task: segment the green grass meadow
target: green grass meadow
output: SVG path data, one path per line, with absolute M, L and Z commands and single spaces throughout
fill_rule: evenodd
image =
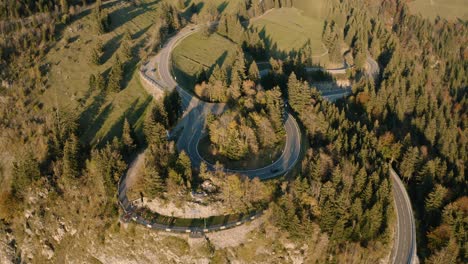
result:
M 425 17 L 432 19 L 438 16 L 444 18 L 453 20 L 457 19 L 468 20 L 468 0 L 416 0 L 408 3 L 408 4 L 412 13 L 418 14 L 418 13 Z
M 219 13 L 223 13 L 236 14 L 239 8 L 239 4 L 243 2 L 243 0 L 191 0 L 190 2 L 194 4 L 195 6 L 200 7 L 200 11 L 202 12 L 206 8 L 208 4 L 207 3 L 209 2 L 213 4 L 218 10 Z
M 215 33 L 205 38 L 200 31 L 191 35 L 180 42 L 174 50 L 172 56 L 174 71 L 177 77 L 178 81 L 182 83 L 184 87 L 192 87 L 195 83 L 195 77 L 197 73 L 203 69 L 208 72 L 211 72 L 212 68 L 217 64 L 221 67 L 231 65 L 234 60 L 236 52 L 236 44 L 225 38 Z
M 91 15 L 89 11 L 80 14 L 78 19 L 71 23 L 62 31 L 62 35 L 55 46 L 50 50 L 45 59 L 50 66 L 48 88 L 40 100 L 43 104 L 46 111 L 50 111 L 54 108 L 77 115 L 82 133 L 81 138 L 82 143 L 94 145 L 120 135 L 124 118 L 128 118 L 130 123 L 136 128 L 137 134 L 141 134 L 142 115 L 151 101 L 151 97 L 147 94 L 141 84 L 136 70 L 139 62 L 138 49 L 143 45 L 149 30 L 156 16 L 156 5 L 159 1 L 151 0 L 143 0 L 140 6 L 136 7 L 124 2 L 117 2 L 110 4 L 103 4 L 105 11 L 109 13 L 112 21 L 110 32 L 99 36 L 93 28 Z M 126 63 L 123 89 L 118 93 L 110 93 L 105 96 L 99 91 L 90 91 L 88 83 L 90 75 L 99 73 L 108 74 L 120 46 L 123 35 L 127 30 L 131 33 L 133 57 Z M 91 54 L 99 40 L 103 43 L 104 53 L 101 59 L 102 65 L 95 65 L 90 62 Z
M 120 1 L 103 4 L 103 10 L 109 13 L 112 21 L 110 32 L 98 36 L 93 27 L 91 11 L 86 11 L 78 15 L 76 19 L 62 29 L 57 42 L 48 52 L 44 62 L 49 68 L 47 88 L 40 99 L 44 111 L 58 110 L 76 115 L 79 121 L 82 143 L 94 145 L 104 142 L 120 135 L 124 118 L 128 118 L 138 135 L 141 136 L 142 118 L 152 99 L 143 88 L 138 77 L 137 70 L 139 61 L 138 50 L 143 46 L 156 17 L 158 0 L 141 0 L 142 4 L 136 7 L 128 3 Z M 321 33 L 322 23 L 315 12 L 322 7 L 314 5 L 310 6 L 305 2 L 304 12 L 294 8 L 273 10 L 252 25 L 264 29 L 265 34 L 279 50 L 288 51 L 298 49 L 310 39 L 317 55 L 324 52 L 321 42 Z M 226 66 L 232 64 L 236 50 L 236 44 L 217 34 L 206 37 L 199 33 L 195 33 L 184 40 L 175 48 L 172 59 L 176 76 L 187 87 L 193 87 L 195 74 L 203 68 L 210 72 L 215 64 Z M 123 90 L 118 93 L 103 94 L 89 89 L 88 81 L 91 74 L 108 74 L 126 31 L 131 32 L 133 56 L 126 65 Z M 241 0 L 230 1 L 211 0 L 220 12 L 235 13 Z M 102 65 L 91 64 L 91 54 L 99 40 L 104 45 L 104 53 L 102 57 Z M 202 10 L 207 6 L 206 1 L 194 0 L 193 2 Z
M 294 2 L 294 6 L 304 12 L 303 14 L 312 18 L 321 20 L 325 19 L 327 12 L 326 8 L 327 6 L 327 0 L 295 0 Z
M 313 51 L 313 55 L 317 56 L 323 54 L 326 50 L 322 43 L 323 20 L 319 18 L 306 15 L 304 11 L 294 8 L 282 8 L 272 10 L 259 19 L 254 21 L 252 26 L 259 30 L 260 33 L 264 35 L 264 39 L 267 39 L 266 43 L 272 50 L 276 50 L 280 52 L 284 52 L 297 51 L 310 41 Z

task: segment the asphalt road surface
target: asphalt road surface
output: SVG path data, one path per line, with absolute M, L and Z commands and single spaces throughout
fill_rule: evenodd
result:
M 144 70 L 146 75 L 165 86 L 170 91 L 176 88 L 182 99 L 182 104 L 184 111 L 183 118 L 173 130 L 174 132 L 181 132 L 177 144 L 179 150 L 185 150 L 191 159 L 193 166 L 198 166 L 203 160 L 198 151 L 198 143 L 204 135 L 205 120 L 208 113 L 219 114 L 226 110 L 226 105 L 203 102 L 179 86 L 172 74 L 171 52 L 178 42 L 197 31 L 198 27 L 186 27 L 168 41 L 157 56 L 151 59 L 145 66 Z M 415 225 L 410 201 L 404 186 L 396 173 L 391 168 L 390 173 L 393 184 L 394 201 L 397 214 L 397 228 L 396 236 L 390 259 L 391 263 L 397 264 L 404 263 L 417 263 Z M 278 176 L 287 172 L 298 160 L 301 142 L 301 134 L 296 121 L 288 112 L 285 123 L 286 135 L 286 144 L 283 152 L 279 159 L 269 166 L 253 170 L 225 171 L 239 173 L 262 179 L 266 179 Z M 332 101 L 348 95 L 351 91 L 345 90 L 330 91 L 322 95 Z M 378 63 L 368 56 L 369 70 L 368 68 L 369 78 L 377 75 L 379 71 Z M 211 169 L 214 166 L 207 163 Z
M 226 104 L 218 103 L 208 103 L 200 100 L 179 86 L 171 71 L 172 67 L 171 56 L 173 48 L 183 39 L 197 31 L 198 27 L 187 27 L 171 38 L 163 47 L 159 54 L 154 60 L 155 63 L 147 63 L 148 67 L 145 71 L 151 73 L 157 73 L 160 75 L 155 74 L 165 85 L 170 90 L 177 89 L 182 99 L 184 114 L 183 118 L 173 131 L 181 131 L 177 144 L 178 149 L 186 151 L 192 162 L 192 166 L 199 167 L 202 162 L 207 163 L 209 169 L 214 169 L 214 164 L 211 164 L 203 159 L 198 150 L 198 145 L 201 139 L 206 135 L 205 127 L 206 115 L 211 114 L 219 115 L 226 110 Z M 285 121 L 286 139 L 285 147 L 281 156 L 273 163 L 265 167 L 251 170 L 234 170 L 224 169 L 227 172 L 244 174 L 252 178 L 257 176 L 261 179 L 266 179 L 275 177 L 284 174 L 294 166 L 299 157 L 301 146 L 301 133 L 297 123 L 293 116 L 287 112 Z M 150 68 L 156 66 L 156 70 Z
M 410 200 L 405 188 L 399 177 L 394 170 L 390 167 L 390 174 L 393 185 L 394 203 L 397 216 L 397 222 L 396 237 L 392 251 L 391 258 L 391 263 L 398 264 L 402 264 L 419 263 L 416 254 L 416 242 L 415 223 Z

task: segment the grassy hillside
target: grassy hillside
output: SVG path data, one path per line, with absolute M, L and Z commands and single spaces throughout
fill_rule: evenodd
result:
M 139 61 L 138 48 L 142 45 L 155 18 L 157 1 L 149 0 L 144 0 L 140 6 L 136 7 L 124 2 L 117 2 L 104 5 L 104 10 L 109 13 L 112 21 L 110 32 L 97 37 L 94 31 L 90 12 L 85 12 L 82 17 L 69 25 L 64 29 L 62 39 L 50 50 L 45 59 L 50 66 L 48 88 L 40 99 L 46 111 L 50 111 L 54 108 L 77 114 L 80 122 L 80 130 L 84 132 L 81 141 L 94 144 L 120 134 L 123 119 L 127 117 L 131 123 L 139 127 L 140 123 L 139 118 L 151 99 L 146 93 L 140 84 L 138 76 L 135 70 Z M 104 96 L 98 91 L 90 91 L 88 81 L 91 74 L 108 73 L 120 46 L 125 31 L 129 31 L 132 36 L 132 47 L 133 57 L 126 65 L 125 71 L 124 88 L 121 92 Z M 100 40 L 104 47 L 104 53 L 101 60 L 104 64 L 97 66 L 90 62 L 91 52 Z
M 239 4 L 243 2 L 242 0 L 228 0 L 230 1 L 224 0 L 192 0 L 188 2 L 192 2 L 196 5 L 195 6 L 199 7 L 201 12 L 203 12 L 203 9 L 207 7 L 207 5 L 212 4 L 218 9 L 218 12 L 223 13 L 228 13 L 232 14 L 237 13 L 238 8 Z
M 174 50 L 172 56 L 176 75 L 179 81 L 183 82 L 190 87 L 194 84 L 194 76 L 203 68 L 209 73 L 216 63 L 221 66 L 232 64 L 236 50 L 236 44 L 217 34 L 213 34 L 208 37 L 203 36 L 201 33 L 196 33 L 181 41 L 180 43 Z
M 259 19 L 254 21 L 252 26 L 257 28 L 264 36 L 267 41 L 267 44 L 274 50 L 286 52 L 298 50 L 306 44 L 310 40 L 314 55 L 318 55 L 323 54 L 326 50 L 321 42 L 321 38 L 323 27 L 323 20 L 319 18 L 305 15 L 305 12 L 295 8 L 282 8 L 272 10 Z
M 310 16 L 310 17 L 318 19 L 324 19 L 326 16 L 326 7 L 327 1 L 325 0 L 295 0 L 294 2 L 293 0 L 293 5 L 297 8 L 303 11 L 304 11 L 304 15 Z
M 431 18 L 432 19 L 438 16 L 448 19 L 456 19 L 458 18 L 466 20 L 468 19 L 468 0 L 416 0 L 408 3 L 410 10 L 414 13 L 418 13 L 425 17 Z

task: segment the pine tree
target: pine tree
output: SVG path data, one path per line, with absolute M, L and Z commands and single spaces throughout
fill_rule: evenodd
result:
M 227 26 L 226 24 L 227 30 L 227 37 L 234 42 L 240 45 L 242 44 L 243 37 L 245 30 L 241 23 L 240 23 L 239 19 L 237 15 L 230 15 L 226 18 L 227 22 L 226 20 Z
M 235 86 L 240 88 L 242 86 L 242 82 L 246 79 L 246 76 L 245 71 L 246 73 L 245 59 L 243 51 L 239 48 L 237 51 L 236 59 L 232 68 L 231 75 L 231 86 Z
M 33 157 L 32 153 L 27 153 L 26 157 L 22 157 L 19 161 L 13 163 L 13 171 L 12 176 L 13 174 L 12 187 L 11 185 L 13 195 L 19 199 L 23 199 L 31 182 L 40 179 L 40 171 L 38 161 Z
M 173 169 L 169 169 L 168 176 L 167 180 L 166 178 L 167 192 L 170 197 L 174 197 L 182 193 L 185 189 L 184 181 L 181 175 L 174 170 Z
M 280 89 L 277 85 L 276 87 L 266 93 L 267 104 L 267 108 L 268 114 L 277 132 L 283 130 L 283 125 L 282 118 L 284 110 L 283 101 L 281 97 L 281 93 Z
M 89 78 L 88 84 L 89 86 L 89 90 L 95 90 L 96 88 L 96 76 L 93 74 L 91 74 Z
M 164 147 L 167 142 L 167 135 L 165 127 L 160 123 L 155 121 L 151 118 L 146 117 L 144 125 L 144 131 L 148 144 L 160 149 L 164 148 Z
M 120 48 L 121 50 L 121 52 L 120 53 L 124 61 L 125 61 L 129 60 L 132 56 L 132 53 L 131 48 L 129 44 L 129 41 L 123 41 L 123 42 Z
M 135 148 L 136 147 L 133 139 L 131 135 L 132 133 L 132 131 L 129 123 L 127 119 L 128 118 L 125 118 L 123 127 L 122 138 L 122 142 L 125 148 L 125 150 L 126 154 L 130 154 Z
M 185 152 L 186 151 L 182 151 L 179 155 L 178 159 L 176 164 L 178 173 L 182 175 L 185 180 L 185 184 L 188 189 L 190 189 L 192 184 L 192 171 L 190 158 L 188 156 Z
M 440 210 L 443 204 L 445 198 L 448 192 L 447 188 L 446 188 L 439 184 L 437 184 L 434 188 L 432 192 L 426 197 L 425 202 L 425 207 L 427 211 L 435 211 Z
M 182 22 L 180 16 L 178 12 L 175 8 L 171 7 L 172 19 L 171 24 L 172 22 L 172 26 L 175 31 L 179 30 L 182 26 Z
M 218 64 L 216 64 L 212 74 L 209 79 L 210 84 L 214 85 L 216 81 L 220 81 L 224 87 L 225 86 L 227 85 L 227 74 L 225 70 L 221 68 L 220 67 Z
M 260 75 L 259 69 L 255 61 L 253 61 L 250 66 L 248 71 L 249 77 L 249 79 L 255 82 L 257 82 L 259 81 L 261 76 Z
M 60 4 L 62 13 L 64 14 L 68 13 L 69 9 L 68 1 L 66 0 L 60 0 Z
M 123 77 L 123 67 L 118 55 L 115 58 L 115 60 L 110 72 L 109 77 L 107 88 L 109 91 L 114 92 L 118 92 L 120 91 L 122 87 L 121 88 Z
M 206 180 L 210 179 L 210 173 L 208 171 L 207 164 L 205 162 L 201 162 L 199 170 L 199 176 L 202 180 Z
M 168 126 L 170 127 L 174 126 L 177 122 L 180 116 L 181 112 L 181 98 L 177 90 L 173 90 L 172 92 L 168 93 L 165 94 L 163 101 L 165 111 L 168 115 Z
M 161 196 L 164 190 L 164 182 L 160 175 L 156 169 L 153 165 L 147 163 L 145 169 L 144 179 L 145 185 L 145 194 L 153 198 L 154 197 Z
M 164 106 L 164 102 L 158 101 L 157 101 L 151 110 L 152 118 L 155 122 L 157 122 L 161 124 L 166 128 L 170 127 L 169 126 L 169 120 L 168 115 L 166 111 Z
M 130 31 L 130 30 L 127 29 L 124 34 L 123 37 L 122 41 L 125 42 L 131 42 L 133 38 L 132 39 L 132 35 Z
M 70 179 L 79 177 L 79 145 L 78 138 L 73 134 L 71 134 L 69 138 L 66 142 L 64 147 L 63 156 L 63 177 Z
M 105 80 L 101 73 L 98 72 L 96 75 L 96 82 L 95 86 L 97 90 L 101 91 L 105 91 L 106 89 L 106 85 Z
M 90 59 L 92 63 L 96 65 L 100 65 L 101 63 L 101 54 L 99 50 L 95 48 L 96 49 L 92 49 L 91 54 L 91 59 Z
M 289 103 L 294 110 L 299 113 L 302 113 L 306 105 L 310 103 L 311 97 L 311 91 L 307 84 L 305 83 L 301 83 L 297 78 L 293 71 L 290 76 L 288 82 L 288 95 Z
M 413 148 L 408 149 L 404 155 L 400 166 L 401 175 L 405 178 L 409 179 L 413 177 L 413 173 L 415 172 L 417 168 L 415 168 L 419 165 L 420 157 L 420 153 L 417 147 L 413 147 Z

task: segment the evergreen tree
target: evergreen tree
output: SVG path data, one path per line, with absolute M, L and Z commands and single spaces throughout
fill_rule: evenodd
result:
M 160 175 L 155 167 L 147 162 L 146 162 L 144 178 L 145 188 L 145 194 L 150 197 L 152 198 L 156 197 L 161 196 L 164 191 L 164 182 Z
M 114 63 L 111 69 L 109 76 L 108 82 L 107 89 L 112 92 L 119 92 L 121 89 L 123 77 L 123 67 L 118 55 L 115 58 Z
M 152 108 L 151 111 L 152 119 L 156 122 L 160 123 L 161 124 L 166 128 L 170 127 L 169 126 L 169 121 L 168 114 L 165 109 L 164 102 L 160 101 L 156 101 L 156 102 Z
M 96 48 L 94 49 L 92 49 L 91 58 L 91 62 L 96 65 L 100 65 L 101 63 L 101 55 L 100 51 Z
M 209 79 L 210 84 L 212 84 L 212 85 L 216 83 L 216 81 L 220 81 L 224 87 L 225 86 L 227 85 L 227 74 L 225 70 L 221 68 L 220 67 L 218 64 L 216 64 L 212 74 Z
M 191 188 L 192 182 L 192 171 L 190 158 L 188 156 L 185 152 L 186 151 L 182 151 L 179 155 L 176 166 L 177 166 L 177 170 L 180 175 L 185 179 L 185 186 L 189 189 Z
M 79 177 L 79 172 L 80 174 L 79 167 L 79 145 L 78 138 L 73 134 L 71 134 L 69 138 L 66 142 L 64 147 L 63 156 L 63 175 L 61 175 L 67 179 L 71 179 Z
M 180 95 L 179 94 L 176 90 L 173 90 L 173 91 L 167 94 L 165 94 L 163 101 L 165 112 L 167 113 L 168 119 L 168 127 L 172 127 L 172 126 L 176 125 L 181 113 L 181 104 L 182 104 Z
M 13 170 L 12 177 L 13 175 L 12 186 L 12 194 L 17 198 L 22 200 L 27 192 L 28 186 L 29 188 L 30 183 L 40 178 L 40 171 L 38 161 L 33 157 L 32 153 L 28 153 L 23 159 L 23 157 L 18 161 L 13 163 Z
M 266 93 L 267 104 L 267 108 L 268 114 L 277 132 L 283 130 L 283 125 L 282 118 L 284 111 L 283 101 L 281 97 L 281 92 L 279 87 L 276 87 Z
M 131 135 L 132 134 L 132 130 L 128 121 L 126 117 L 124 120 L 124 122 L 122 136 L 122 142 L 124 146 L 126 154 L 128 155 L 128 154 L 132 153 L 135 148 L 136 147 L 133 139 Z
M 290 76 L 289 79 L 287 87 L 288 87 L 288 95 L 289 103 L 294 110 L 299 113 L 302 113 L 305 107 L 305 106 L 309 104 L 311 99 L 311 93 L 310 89 L 306 83 L 300 83 L 302 82 L 297 79 L 293 71 Z
M 68 13 L 69 9 L 68 1 L 66 0 L 60 0 L 60 4 L 62 13 L 64 14 Z
M 96 82 L 95 86 L 97 89 L 97 90 L 101 91 L 105 91 L 106 89 L 106 85 L 105 80 L 101 73 L 98 72 L 96 75 Z
M 231 85 L 239 88 L 242 86 L 242 82 L 246 79 L 246 76 L 245 71 L 246 73 L 245 59 L 243 51 L 239 48 L 237 52 L 236 58 L 231 71 Z
M 97 175 L 102 177 L 106 191 L 107 197 L 111 198 L 115 196 L 117 189 L 117 184 L 121 176 L 127 167 L 127 164 L 124 162 L 119 150 L 121 148 L 117 144 L 113 144 L 107 143 L 103 149 L 99 150 L 93 150 L 92 154 L 92 158 L 96 163 Z
M 148 144 L 160 149 L 167 143 L 167 135 L 165 127 L 160 123 L 155 121 L 154 120 L 151 114 L 147 114 L 145 120 L 143 130 Z
M 96 76 L 93 74 L 91 74 L 89 78 L 88 84 L 89 86 L 89 90 L 95 90 L 96 88 Z
M 248 71 L 249 77 L 249 79 L 255 82 L 257 82 L 259 81 L 261 76 L 260 75 L 259 69 L 255 61 L 253 61 L 250 66 Z
M 131 48 L 129 44 L 129 41 L 123 41 L 123 42 L 120 49 L 121 49 L 121 51 L 120 53 L 124 61 L 125 61 L 129 60 L 132 56 Z
M 445 198 L 448 192 L 447 188 L 446 188 L 439 184 L 437 184 L 434 188 L 432 192 L 428 195 L 425 201 L 425 207 L 427 211 L 435 211 L 440 210 L 443 204 Z

